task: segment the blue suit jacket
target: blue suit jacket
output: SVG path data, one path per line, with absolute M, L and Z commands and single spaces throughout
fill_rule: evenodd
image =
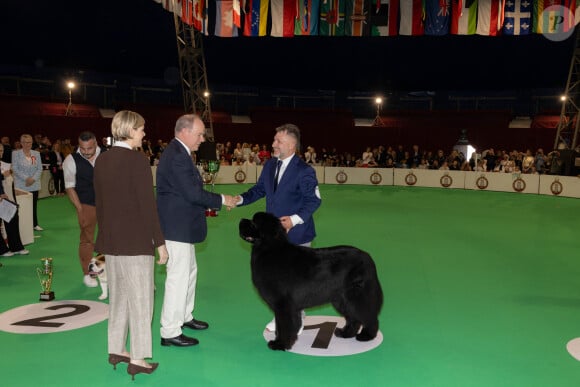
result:
M 198 170 L 194 164 L 190 154 L 178 140 L 173 139 L 161 155 L 156 174 L 157 206 L 162 230 L 166 240 L 188 243 L 195 243 L 202 242 L 207 237 L 207 226 L 205 212 L 207 208 L 220 209 L 222 204 L 221 195 L 209 192 L 203 188 L 203 180 Z
M 318 190 L 318 185 L 315 170 L 298 157 L 294 156 L 288 165 L 275 192 L 273 187 L 277 158 L 272 158 L 266 162 L 256 185 L 242 195 L 243 199 L 242 205 L 248 205 L 263 197 L 266 197 L 266 211 L 271 213 L 278 217 L 284 216 L 297 215 L 303 219 L 304 223 L 293 227 L 288 234 L 290 242 L 297 244 L 304 244 L 312 241 L 316 235 L 313 214 L 321 203 Z

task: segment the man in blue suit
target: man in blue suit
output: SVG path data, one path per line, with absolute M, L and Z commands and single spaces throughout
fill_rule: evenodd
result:
M 277 128 L 272 147 L 272 158 L 267 161 L 256 184 L 246 192 L 236 197 L 238 205 L 248 205 L 266 196 L 266 210 L 279 218 L 283 227 L 287 230 L 289 241 L 295 245 L 309 246 L 316 235 L 313 214 L 321 204 L 321 200 L 315 170 L 301 159 L 296 153 L 300 146 L 300 132 L 298 126 L 291 124 L 286 124 Z M 275 331 L 275 322 L 271 321 L 266 328 L 271 331 Z
M 223 203 L 229 208 L 236 206 L 234 197 L 210 192 L 203 188 L 203 180 L 191 157 L 191 151 L 197 151 L 205 136 L 205 127 L 203 122 L 197 115 L 189 114 L 180 117 L 176 122 L 175 137 L 163 152 L 157 167 L 156 180 L 158 213 L 169 256 L 164 298 L 161 314 L 161 344 L 165 346 L 190 346 L 198 344 L 197 339 L 183 335 L 182 328 L 199 329 L 208 329 L 208 323 L 193 318 L 197 272 L 195 248 L 194 244 L 204 241 L 207 234 L 205 209 L 220 209 Z

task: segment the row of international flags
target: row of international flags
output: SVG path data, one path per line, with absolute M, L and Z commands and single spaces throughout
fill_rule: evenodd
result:
M 459 35 L 470 35 L 475 34 L 487 36 L 541 34 L 564 34 L 572 31 L 580 18 L 580 11 L 576 12 L 578 0 L 153 0 L 180 17 L 182 21 L 205 34 L 223 37 L 252 36 L 290 37 L 297 36 L 394 36 L 398 35 L 413 36 L 425 35 L 438 36 L 450 34 Z

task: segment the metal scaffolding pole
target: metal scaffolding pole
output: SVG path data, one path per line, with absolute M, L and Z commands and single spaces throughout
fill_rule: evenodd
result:
M 208 86 L 204 52 L 203 53 L 202 34 L 191 26 L 183 22 L 180 16 L 174 12 L 174 21 L 175 27 L 182 87 L 185 112 L 191 112 L 199 115 L 205 123 L 206 129 L 206 139 L 210 142 L 214 142 L 213 124 L 211 115 L 210 98 Z
M 580 31 L 577 27 L 575 34 L 576 34 L 576 41 L 570 67 L 564 96 L 563 97 L 561 112 L 554 144 L 554 149 L 558 149 L 560 144 L 564 143 L 568 149 L 575 149 L 577 145 L 579 127 L 580 123 L 579 117 L 580 109 Z

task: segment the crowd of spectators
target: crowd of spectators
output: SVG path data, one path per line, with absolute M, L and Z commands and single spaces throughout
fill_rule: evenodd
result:
M 514 150 L 510 151 L 491 148 L 474 152 L 469 159 L 458 149 L 442 150 L 422 150 L 417 144 L 405 149 L 404 145 L 392 146 L 367 146 L 359 155 L 348 152 L 338 152 L 336 148 L 321 148 L 319 152 L 311 145 L 305 147 L 297 155 L 311 165 L 342 167 L 405 168 L 498 172 L 534 174 L 559 174 L 561 163 L 558 151 L 545 153 L 541 147 L 534 152 L 530 149 L 523 151 Z M 270 157 L 270 145 L 246 142 L 233 144 L 229 141 L 224 143 L 216 143 L 216 156 L 221 165 L 261 165 Z M 57 174 L 61 168 L 60 161 L 76 149 L 69 139 L 51 141 L 47 136 L 35 135 L 33 148 L 41 153 L 44 166 Z M 140 150 L 148 157 L 152 166 L 157 165 L 160 156 L 167 145 L 166 141 L 159 139 L 156 141 L 144 140 Z M 108 138 L 103 138 L 101 147 L 104 151 L 111 146 Z M 21 148 L 17 140 L 13 145 L 13 149 Z M 1 142 L 10 144 L 5 136 Z
M 298 155 L 308 163 L 314 165 L 340 167 L 407 168 L 495 172 L 518 173 L 532 174 L 557 173 L 560 166 L 559 151 L 550 152 L 546 155 L 541 147 L 534 152 L 528 148 L 525 152 L 516 150 L 509 151 L 505 150 L 486 149 L 481 152 L 474 152 L 469 159 L 460 151 L 456 149 L 431 151 L 421 150 L 418 145 L 414 145 L 408 150 L 403 145 L 399 145 L 395 148 L 382 146 L 373 147 L 369 146 L 359 155 L 354 155 L 348 152 L 339 153 L 335 148 L 321 148 L 320 153 L 312 146 L 308 146 Z M 216 144 L 217 156 L 223 165 L 237 165 L 254 164 L 259 165 L 270 157 L 269 147 L 264 144 L 237 143 L 234 147 L 230 142 Z

